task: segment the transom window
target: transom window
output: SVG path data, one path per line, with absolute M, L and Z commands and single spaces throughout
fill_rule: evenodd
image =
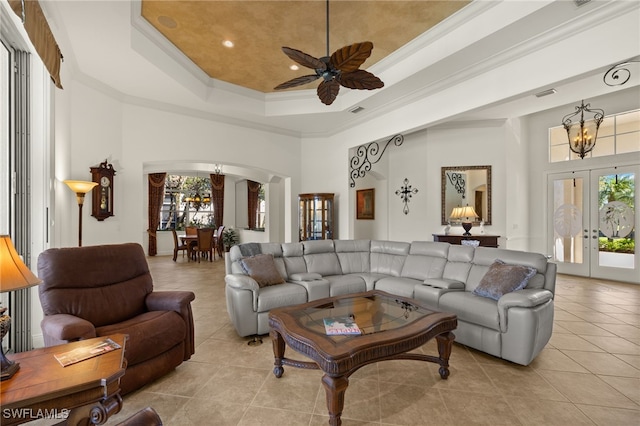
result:
M 585 158 L 606 156 L 640 151 L 640 110 L 636 110 L 605 117 L 599 128 L 595 146 L 593 150 L 586 155 Z M 578 155 L 572 152 L 569 147 L 566 129 L 561 125 L 549 129 L 549 157 L 551 163 L 581 159 Z

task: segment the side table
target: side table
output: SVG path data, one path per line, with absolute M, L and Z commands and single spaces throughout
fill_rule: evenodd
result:
M 483 247 L 492 247 L 497 248 L 499 235 L 492 235 L 482 234 L 467 236 L 462 235 L 444 234 L 433 234 L 433 240 L 439 242 L 445 242 L 457 245 L 461 245 L 461 241 L 466 240 L 475 240 L 479 241 L 479 245 Z
M 69 425 L 99 425 L 105 423 L 109 416 L 120 411 L 122 404 L 120 393 L 120 379 L 125 373 L 126 361 L 123 354 L 128 335 L 116 334 L 108 337 L 121 346 L 119 349 L 64 367 L 57 361 L 54 355 L 93 344 L 106 338 L 101 337 L 23 352 L 10 356 L 11 361 L 20 362 L 20 368 L 11 379 L 0 382 L 0 399 L 2 403 L 0 414 L 0 424 L 5 425 L 19 424 L 38 419 L 58 419 Z

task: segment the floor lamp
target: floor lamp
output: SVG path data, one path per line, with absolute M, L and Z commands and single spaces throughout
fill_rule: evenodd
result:
M 76 195 L 78 205 L 79 209 L 79 218 L 78 241 L 78 246 L 81 247 L 82 245 L 82 209 L 84 202 L 85 194 L 93 189 L 97 184 L 96 182 L 69 180 L 63 181 Z
M 22 261 L 15 249 L 9 235 L 0 235 L 0 293 L 8 292 L 27 288 L 38 284 L 41 282 Z M 3 381 L 12 377 L 19 368 L 19 364 L 7 359 L 4 353 L 4 349 L 1 342 L 10 329 L 11 323 L 11 316 L 5 315 L 6 307 L 0 308 L 0 350 L 1 372 L 1 380 Z

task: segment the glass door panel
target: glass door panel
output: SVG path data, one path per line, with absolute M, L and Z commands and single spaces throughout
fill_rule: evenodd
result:
M 620 167 L 611 169 L 592 170 L 591 175 L 592 194 L 596 197 L 597 203 L 593 203 L 591 215 L 592 229 L 597 230 L 591 238 L 597 238 L 597 244 L 593 244 L 591 251 L 592 276 L 629 281 L 640 281 L 640 271 L 638 255 L 636 248 L 636 231 L 638 227 L 638 219 L 636 213 L 638 204 L 635 185 L 639 167 Z
M 552 260 L 557 263 L 559 272 L 578 275 L 587 275 L 589 267 L 585 257 L 588 252 L 587 230 L 585 226 L 585 206 L 587 206 L 588 196 L 587 188 L 588 172 L 575 172 L 549 176 L 549 191 L 550 197 L 549 204 L 551 208 L 550 233 L 552 244 Z

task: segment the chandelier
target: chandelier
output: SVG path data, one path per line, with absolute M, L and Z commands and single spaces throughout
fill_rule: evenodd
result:
M 587 153 L 591 152 L 595 146 L 596 142 L 597 134 L 600 125 L 604 118 L 604 111 L 601 109 L 590 109 L 590 104 L 585 105 L 583 100 L 580 106 L 575 107 L 576 111 L 563 117 L 562 123 L 568 135 L 569 144 L 571 151 L 578 154 L 582 160 Z M 593 118 L 585 121 L 584 112 L 593 114 Z M 578 114 L 580 118 L 579 122 L 573 122 L 572 119 L 577 119 Z
M 190 204 L 194 209 L 198 210 L 203 206 L 207 206 L 211 201 L 211 200 L 210 196 L 206 194 L 202 197 L 198 191 L 196 191 L 194 195 L 189 197 L 185 197 L 185 202 L 190 203 Z

